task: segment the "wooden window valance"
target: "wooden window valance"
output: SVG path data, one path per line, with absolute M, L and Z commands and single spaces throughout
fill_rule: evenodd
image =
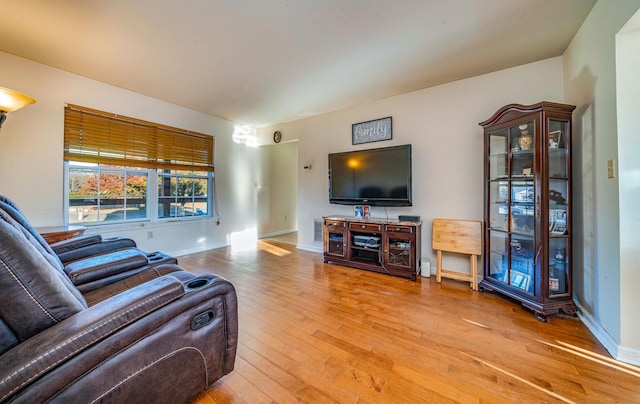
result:
M 64 141 L 64 160 L 144 168 L 196 171 L 214 171 L 214 137 L 132 118 L 69 104 L 65 108 Z

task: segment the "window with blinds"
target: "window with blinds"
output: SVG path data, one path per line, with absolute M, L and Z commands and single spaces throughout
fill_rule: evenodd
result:
M 66 105 L 65 110 L 64 141 L 64 157 L 66 161 L 72 161 L 144 168 L 196 171 L 214 171 L 213 155 L 214 147 L 214 138 L 208 135 L 196 133 L 136 119 L 74 105 Z
M 64 141 L 64 155 L 66 175 L 68 182 L 66 189 L 66 223 L 85 225 L 186 218 L 211 217 L 212 205 L 214 165 L 213 158 L 214 140 L 212 136 L 192 132 L 74 105 L 66 105 L 65 110 Z

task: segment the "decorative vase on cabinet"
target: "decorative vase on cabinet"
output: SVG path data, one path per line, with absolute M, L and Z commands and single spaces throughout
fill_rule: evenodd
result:
M 560 313 L 575 315 L 578 309 L 572 299 L 571 219 L 571 115 L 576 106 L 547 102 L 541 102 L 533 105 L 510 104 L 501 108 L 489 119 L 480 123 L 484 130 L 485 176 L 485 219 L 484 278 L 479 285 L 482 290 L 496 291 L 516 300 L 535 312 L 539 320 L 546 322 L 548 316 Z

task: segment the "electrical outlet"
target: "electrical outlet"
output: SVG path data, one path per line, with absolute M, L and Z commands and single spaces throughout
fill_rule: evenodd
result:
M 147 234 L 147 238 L 149 239 L 153 239 L 154 237 L 154 232 L 152 231 L 148 231 Z

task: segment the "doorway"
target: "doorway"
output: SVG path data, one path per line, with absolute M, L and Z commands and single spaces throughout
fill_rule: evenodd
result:
M 287 235 L 287 239 L 291 241 L 294 236 L 297 243 L 298 219 L 298 141 L 293 141 L 271 145 L 265 145 L 260 147 L 260 177 L 258 186 L 258 238 L 266 238 Z

